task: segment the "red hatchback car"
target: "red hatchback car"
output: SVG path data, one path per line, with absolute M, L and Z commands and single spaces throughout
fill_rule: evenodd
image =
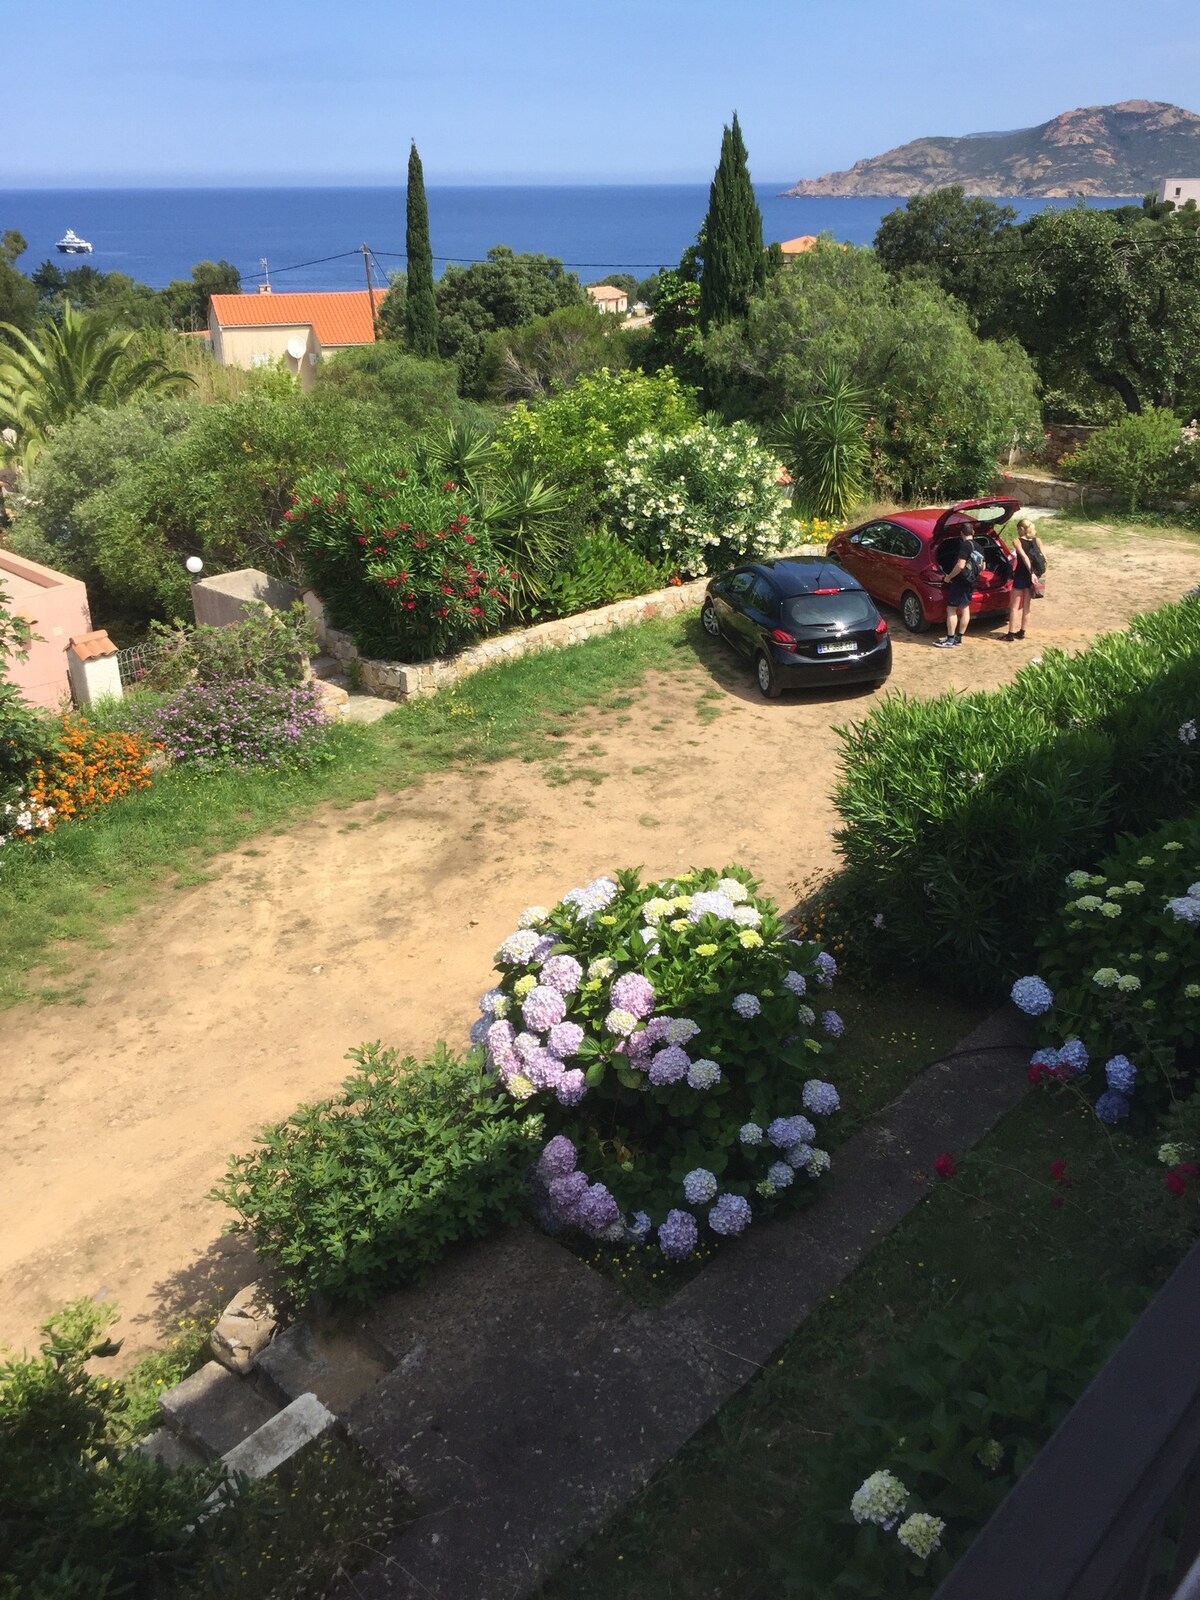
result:
M 831 540 L 826 554 L 855 576 L 873 599 L 897 607 L 908 630 L 919 633 L 935 623 L 944 623 L 946 611 L 944 589 L 948 541 L 956 540 L 964 526 L 971 523 L 975 538 L 984 555 L 984 563 L 970 607 L 972 615 L 1008 614 L 1011 596 L 1012 553 L 999 532 L 1020 508 L 1020 501 L 1007 498 L 965 500 L 947 508 L 925 508 L 891 514 L 843 531 Z

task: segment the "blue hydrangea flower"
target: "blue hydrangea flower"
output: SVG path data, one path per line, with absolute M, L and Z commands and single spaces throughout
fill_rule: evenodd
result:
M 491 1025 L 491 1020 L 487 1015 L 479 1017 L 472 1025 L 469 1031 L 470 1042 L 475 1045 L 482 1045 L 486 1043 L 488 1031 Z
M 681 1046 L 686 1044 L 693 1038 L 699 1035 L 701 1030 L 698 1024 L 689 1018 L 668 1018 L 665 1036 L 668 1043 Z
M 785 975 L 783 982 L 785 987 L 798 997 L 805 996 L 807 989 L 807 981 L 802 974 L 794 970 L 789 970 Z
M 767 1133 L 771 1143 L 781 1150 L 785 1150 L 794 1145 L 813 1142 L 816 1135 L 815 1127 L 808 1118 L 801 1115 L 796 1115 L 791 1117 L 774 1119 L 769 1125 Z
M 808 1111 L 821 1116 L 832 1115 L 840 1108 L 840 1098 L 838 1092 L 833 1085 L 822 1080 L 815 1079 L 806 1081 L 802 1093 L 802 1103 Z
M 776 1189 L 783 1189 L 789 1186 L 794 1180 L 794 1172 L 790 1164 L 786 1162 L 775 1162 L 769 1167 L 767 1176 Z
M 644 1211 L 639 1211 L 634 1214 L 628 1228 L 628 1233 L 633 1240 L 640 1243 L 645 1241 L 651 1229 L 651 1217 Z
M 731 1193 L 722 1193 L 709 1211 L 708 1222 L 711 1229 L 716 1233 L 727 1236 L 734 1236 L 740 1234 L 750 1222 L 752 1214 L 749 1202 L 743 1196 Z
M 712 915 L 723 920 L 732 919 L 735 911 L 734 903 L 728 895 L 719 891 L 701 891 L 691 897 L 691 904 L 687 913 L 688 920 L 693 923 L 697 923 L 706 915 Z
M 687 1072 L 687 1081 L 690 1087 L 699 1090 L 706 1090 L 713 1087 L 722 1080 L 719 1064 L 709 1059 L 701 1059 L 693 1062 Z
M 830 987 L 837 973 L 838 968 L 835 958 L 827 952 L 822 951 L 815 957 L 816 980 L 821 987 L 826 988 Z
M 1052 1047 L 1042 1047 L 1031 1056 L 1031 1066 L 1044 1068 L 1048 1072 L 1057 1071 L 1061 1059 L 1060 1052 Z
M 698 1237 L 698 1229 L 694 1217 L 688 1212 L 678 1209 L 672 1209 L 657 1230 L 658 1243 L 663 1255 L 671 1260 L 685 1260 L 694 1253 Z
M 1166 908 L 1176 920 L 1193 927 L 1200 926 L 1200 898 L 1190 895 L 1173 898 L 1167 901 Z
M 762 1143 L 764 1135 L 761 1126 L 753 1122 L 748 1122 L 739 1128 L 739 1138 L 742 1144 L 749 1146 L 756 1146 Z
M 1082 1041 L 1076 1038 L 1068 1040 L 1061 1048 L 1058 1053 L 1059 1063 L 1066 1066 L 1074 1073 L 1081 1074 L 1087 1070 L 1089 1059 L 1088 1051 Z
M 576 921 L 590 919 L 606 908 L 618 894 L 619 888 L 616 882 L 606 877 L 599 877 L 583 887 L 568 891 L 563 897 L 563 904 L 570 907 L 574 913 Z
M 686 1174 L 683 1180 L 683 1190 L 687 1202 L 692 1205 L 698 1205 L 706 1203 L 716 1195 L 718 1186 L 716 1178 L 708 1169 L 697 1168 Z
M 574 1144 L 567 1136 L 560 1134 L 552 1138 L 543 1149 L 537 1163 L 537 1172 L 542 1181 L 548 1184 L 555 1179 L 575 1170 L 577 1163 L 577 1154 Z
M 755 994 L 745 992 L 736 995 L 732 1003 L 732 1009 L 740 1016 L 745 1019 L 750 1019 L 758 1016 L 761 1012 L 761 1002 Z
M 1095 1113 L 1101 1121 L 1111 1125 L 1127 1117 L 1130 1111 L 1129 1101 L 1123 1093 L 1111 1089 L 1099 1097 L 1095 1106 Z
M 789 1147 L 784 1153 L 785 1159 L 791 1168 L 800 1169 L 808 1166 L 811 1160 L 813 1149 L 809 1143 L 801 1143 Z
M 480 998 L 479 1007 L 481 1013 L 490 1018 L 502 1017 L 506 1014 L 507 1004 L 507 997 L 501 989 L 491 989 Z M 496 1010 L 499 1005 L 505 1006 L 504 1010 Z
M 821 1014 L 821 1024 L 825 1032 L 832 1038 L 840 1038 L 844 1032 L 844 1022 L 835 1010 L 827 1010 Z
M 1053 993 L 1041 977 L 1029 976 L 1018 979 L 1012 987 L 1011 998 L 1018 1008 L 1028 1015 L 1037 1016 L 1045 1014 L 1050 1008 L 1053 1002 Z
M 673 1084 L 686 1076 L 691 1066 L 691 1061 L 687 1053 L 678 1046 L 669 1045 L 655 1053 L 651 1061 L 648 1074 L 650 1082 L 656 1086 L 663 1086 Z
M 1137 1070 L 1134 1064 L 1124 1055 L 1117 1055 L 1107 1061 L 1105 1068 L 1105 1077 L 1110 1090 L 1118 1091 L 1121 1095 L 1128 1095 L 1132 1093 L 1135 1085 Z

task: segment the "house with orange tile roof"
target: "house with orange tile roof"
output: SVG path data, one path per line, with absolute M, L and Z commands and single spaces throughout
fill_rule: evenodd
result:
M 627 311 L 629 302 L 627 292 L 617 286 L 606 284 L 593 284 L 587 286 L 585 291 L 594 306 L 602 312 L 624 315 Z
M 295 375 L 305 389 L 313 385 L 315 367 L 322 358 L 340 350 L 375 342 L 375 324 L 384 291 L 357 291 L 276 293 L 263 285 L 256 294 L 218 294 L 211 296 L 208 331 L 214 356 L 219 363 L 249 368 L 281 364 Z
M 785 257 L 792 257 L 812 251 L 818 242 L 816 236 L 810 235 L 804 235 L 780 243 L 780 250 Z

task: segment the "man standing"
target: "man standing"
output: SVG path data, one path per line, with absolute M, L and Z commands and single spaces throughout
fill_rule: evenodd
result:
M 961 645 L 970 621 L 970 606 L 976 583 L 984 563 L 982 552 L 975 543 L 971 524 L 968 520 L 962 524 L 958 540 L 948 539 L 938 551 L 939 561 L 946 573 L 947 620 L 945 637 L 935 641 L 938 648 Z

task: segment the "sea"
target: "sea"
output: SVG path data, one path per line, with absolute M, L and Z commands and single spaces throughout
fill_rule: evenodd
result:
M 187 277 L 196 261 L 225 259 L 237 266 L 248 289 L 267 277 L 278 290 L 333 290 L 365 286 L 364 243 L 369 247 L 374 282 L 405 266 L 405 190 L 399 187 L 0 190 L 0 233 L 15 227 L 29 243 L 18 266 L 28 273 L 49 258 L 65 269 L 85 262 L 101 272 L 119 271 L 156 288 Z M 708 204 L 708 184 L 623 186 L 429 186 L 427 194 L 436 273 L 449 262 L 480 260 L 495 245 L 556 256 L 587 283 L 617 270 L 643 279 L 661 266 L 673 266 L 695 238 Z M 768 242 L 827 231 L 842 242 L 870 244 L 883 215 L 904 203 L 895 197 L 785 197 L 782 183 L 755 185 Z M 69 227 L 95 246 L 91 256 L 58 255 L 55 244 Z M 1076 203 L 1062 200 L 1012 200 L 1019 216 Z M 1129 203 L 1127 197 L 1088 201 L 1099 209 Z

